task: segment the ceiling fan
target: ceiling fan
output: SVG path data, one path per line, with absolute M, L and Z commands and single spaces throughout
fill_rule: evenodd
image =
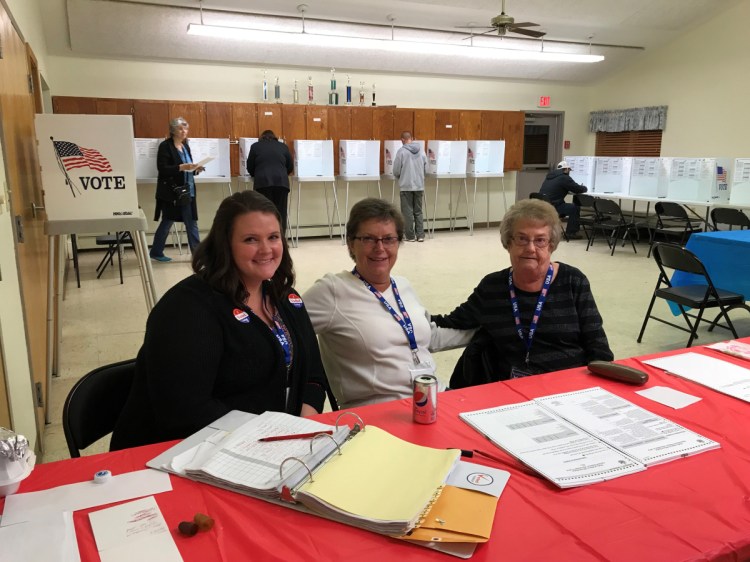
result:
M 506 14 L 505 9 L 505 0 L 502 0 L 502 8 L 501 13 L 493 18 L 490 23 L 491 27 L 487 27 L 488 31 L 481 34 L 482 35 L 497 31 L 497 35 L 504 36 L 509 32 L 536 38 L 543 37 L 547 33 L 540 31 L 533 30 L 525 28 L 539 26 L 539 24 L 528 22 L 515 23 L 514 18 Z M 469 26 L 472 31 L 477 27 Z

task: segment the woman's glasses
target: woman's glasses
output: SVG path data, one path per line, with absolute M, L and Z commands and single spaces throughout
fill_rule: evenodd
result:
M 390 236 L 379 238 L 372 237 L 368 236 L 356 236 L 351 239 L 358 240 L 365 246 L 369 248 L 373 248 L 380 242 L 386 248 L 390 248 L 398 244 L 399 240 L 398 237 Z
M 524 247 L 529 245 L 533 243 L 534 246 L 539 249 L 543 249 L 548 247 L 550 242 L 549 238 L 536 238 L 532 239 L 525 236 L 519 235 L 521 236 L 512 236 L 511 239 L 516 245 Z

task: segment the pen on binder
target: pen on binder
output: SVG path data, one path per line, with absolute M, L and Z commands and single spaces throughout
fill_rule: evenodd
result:
M 263 437 L 257 440 L 260 442 L 267 442 L 287 440 L 298 439 L 306 439 L 315 437 L 317 435 L 323 434 L 332 435 L 334 431 L 330 430 L 321 431 L 306 433 Z

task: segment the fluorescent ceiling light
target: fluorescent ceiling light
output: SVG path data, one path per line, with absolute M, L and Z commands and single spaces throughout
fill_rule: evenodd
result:
M 308 33 L 268 31 L 226 26 L 217 26 L 197 24 L 188 24 L 188 34 L 224 38 L 250 40 L 264 44 L 296 45 L 302 47 L 315 47 L 338 48 L 354 50 L 374 50 L 403 54 L 405 49 L 411 54 L 458 56 L 487 60 L 523 60 L 536 61 L 592 63 L 604 60 L 604 56 L 598 55 L 522 50 L 438 43 L 396 40 L 388 40 L 313 34 Z

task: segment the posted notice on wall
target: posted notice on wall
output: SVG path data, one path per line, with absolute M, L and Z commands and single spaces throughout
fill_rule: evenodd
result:
M 137 216 L 138 208 L 132 120 L 130 116 L 37 114 L 35 120 L 45 204 L 48 220 L 77 220 Z

